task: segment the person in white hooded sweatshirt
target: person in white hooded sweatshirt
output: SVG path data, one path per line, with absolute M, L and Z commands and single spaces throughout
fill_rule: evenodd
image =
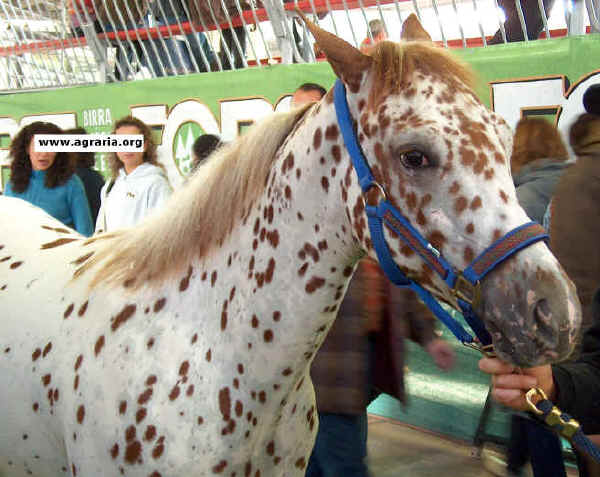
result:
M 157 160 L 156 145 L 153 140 L 151 129 L 144 122 L 128 115 L 116 122 L 112 134 L 142 134 L 144 138 L 144 152 L 121 152 L 111 153 L 108 159 L 112 174 L 112 180 L 106 182 L 101 191 L 101 206 L 99 211 L 95 229 L 96 233 L 113 231 L 117 229 L 136 225 L 153 210 L 162 206 L 171 194 L 172 190 L 163 167 Z

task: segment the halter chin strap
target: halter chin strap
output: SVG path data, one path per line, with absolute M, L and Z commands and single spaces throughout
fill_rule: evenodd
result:
M 530 222 L 515 228 L 493 243 L 474 259 L 472 263 L 461 272 L 457 272 L 441 255 L 410 223 L 387 199 L 383 186 L 376 181 L 357 141 L 347 102 L 345 85 L 337 79 L 334 89 L 334 100 L 338 123 L 347 149 L 351 157 L 365 200 L 365 206 L 372 242 L 382 268 L 387 277 L 397 286 L 411 288 L 437 317 L 442 321 L 463 344 L 476 348 L 485 353 L 491 351 L 492 340 L 482 321 L 477 315 L 475 311 L 480 305 L 481 292 L 480 287 L 481 280 L 498 265 L 522 249 L 541 240 L 548 240 L 548 234 L 537 222 Z M 401 270 L 392 257 L 383 232 L 384 224 L 389 232 L 400 238 L 416 253 L 442 278 L 455 298 L 466 321 L 477 337 L 478 343 L 448 311 L 442 307 L 436 298 L 419 284 L 410 278 Z M 377 205 L 369 205 L 365 195 L 373 187 L 379 189 L 381 197 Z

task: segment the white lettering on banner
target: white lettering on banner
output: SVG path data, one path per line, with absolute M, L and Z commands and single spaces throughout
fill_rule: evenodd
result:
M 96 108 L 94 109 L 87 109 L 83 111 L 83 128 L 95 127 L 112 126 L 112 117 L 111 113 L 110 108 Z
M 177 104 L 173 108 L 166 119 L 165 125 L 162 138 L 162 143 L 157 149 L 158 156 L 161 163 L 166 167 L 169 179 L 173 187 L 179 186 L 183 180 L 176 167 L 173 148 L 174 139 L 180 124 L 190 121 L 198 123 L 205 133 L 219 134 L 219 128 L 218 123 L 213 114 L 208 107 L 199 101 L 190 99 Z M 147 105 L 143 107 L 132 107 L 131 112 L 133 116 L 138 117 L 138 111 L 145 115 L 149 113 Z M 157 126 L 156 117 L 148 116 L 152 118 L 150 123 Z M 162 106 L 155 106 L 157 111 Z
M 245 125 L 256 122 L 273 113 L 274 109 L 272 104 L 267 100 L 263 98 L 249 98 L 236 100 L 220 101 L 221 133 L 221 137 L 226 141 L 230 141 L 238 136 L 240 125 Z
M 163 104 L 164 105 L 139 106 L 131 107 L 132 116 L 136 117 L 145 123 L 151 126 L 164 126 L 167 121 L 167 105 Z

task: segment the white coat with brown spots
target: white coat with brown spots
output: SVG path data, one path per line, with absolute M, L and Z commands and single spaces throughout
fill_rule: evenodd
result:
M 0 417 L 0 475 L 177 477 L 218 475 L 254 477 L 303 476 L 318 425 L 308 365 L 334 319 L 357 259 L 366 252 L 374 258 L 359 185 L 339 132 L 330 92 L 318 105 L 269 118 L 203 165 L 186 187 L 175 194 L 162 213 L 131 229 L 85 239 L 21 200 L 0 197 L 0 381 L 3 407 Z M 383 42 L 368 56 L 310 24 L 338 76 L 346 83 L 351 114 L 357 119 L 359 141 L 388 197 L 457 268 L 462 268 L 498 236 L 528 220 L 518 203 L 507 166 L 508 132 L 504 122 L 485 108 L 468 88 L 465 70 L 444 51 L 419 43 L 402 45 Z M 544 244 L 538 243 L 513 257 L 483 282 L 483 316 L 501 356 L 522 366 L 562 359 L 572 348 L 581 316 L 573 288 Z M 396 260 L 442 299 L 447 295 L 441 282 L 398 239 L 387 237 Z

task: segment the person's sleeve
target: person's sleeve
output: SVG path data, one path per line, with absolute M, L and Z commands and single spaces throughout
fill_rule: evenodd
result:
M 152 210 L 160 208 L 168 199 L 172 193 L 172 189 L 169 183 L 165 178 L 161 178 L 161 180 L 156 182 L 151 185 L 148 192 L 147 203 L 147 211 L 149 212 Z
M 582 352 L 579 359 L 571 363 L 565 363 L 552 366 L 553 376 L 557 390 L 557 400 L 556 404 L 562 411 L 570 414 L 584 425 L 584 431 L 591 426 L 595 429 L 592 433 L 598 433 L 600 428 L 600 322 L 596 321 L 594 325 L 584 334 Z
M 79 178 L 75 175 L 72 176 L 70 191 L 70 210 L 73 221 L 74 227 L 79 233 L 85 236 L 91 236 L 94 230 L 89 205 L 83 184 Z
M 406 332 L 405 337 L 418 344 L 424 347 L 432 340 L 436 337 L 435 333 L 436 319 L 429 309 L 423 303 L 415 292 L 409 289 L 396 287 L 390 284 L 390 310 L 392 319 L 404 319 Z
M 9 180 L 6 184 L 3 192 L 5 196 L 14 197 L 15 195 L 13 191 L 12 190 L 11 182 Z

